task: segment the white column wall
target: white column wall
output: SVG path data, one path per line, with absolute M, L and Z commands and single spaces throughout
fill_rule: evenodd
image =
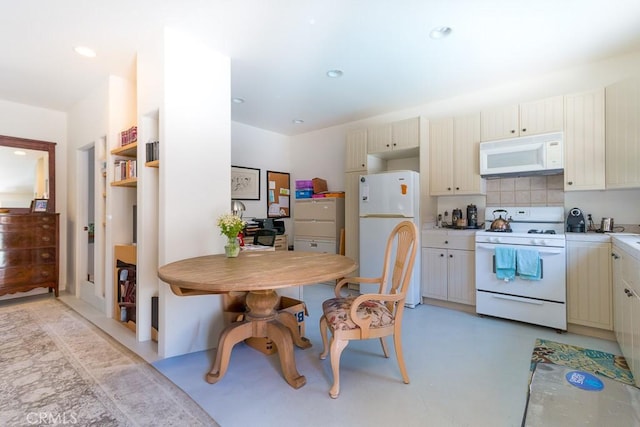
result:
M 171 29 L 164 29 L 163 69 L 164 77 L 163 92 L 164 98 L 160 110 L 161 166 L 159 188 L 159 265 L 190 257 L 223 252 L 225 241 L 217 229 L 216 220 L 219 215 L 230 211 L 230 172 L 231 160 L 230 113 L 230 60 L 197 40 Z M 223 325 L 221 297 L 216 295 L 184 297 L 174 296 L 167 283 L 161 283 L 159 291 L 159 356 L 164 358 L 214 347 Z

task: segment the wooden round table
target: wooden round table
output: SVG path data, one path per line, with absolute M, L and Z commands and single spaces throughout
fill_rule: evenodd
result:
M 242 321 L 233 323 L 223 330 L 219 339 L 215 361 L 211 370 L 207 375 L 207 382 L 215 383 L 223 377 L 227 370 L 232 349 L 234 345 L 251 337 L 267 337 L 273 341 L 277 347 L 283 373 L 286 381 L 294 388 L 301 388 L 306 382 L 306 378 L 298 373 L 295 364 L 293 344 L 305 349 L 311 346 L 308 340 L 300 336 L 296 321 L 290 313 L 278 313 L 276 309 L 279 297 L 274 290 L 294 286 L 313 284 L 344 277 L 355 270 L 357 266 L 356 262 L 346 256 L 330 254 L 293 251 L 245 251 L 235 258 L 228 258 L 224 255 L 214 255 L 191 258 L 171 263 L 159 268 L 158 276 L 170 285 L 173 292 L 177 295 L 183 296 L 209 294 L 222 294 L 237 291 L 248 292 L 246 299 L 247 312 Z

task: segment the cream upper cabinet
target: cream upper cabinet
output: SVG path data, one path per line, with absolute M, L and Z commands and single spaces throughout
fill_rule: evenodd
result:
M 541 100 L 520 104 L 519 111 L 520 126 L 519 131 L 520 136 L 558 132 L 563 130 L 564 105 L 563 96 L 556 96 Z
M 367 129 L 357 129 L 355 130 L 351 130 L 347 132 L 346 147 L 346 161 L 345 172 L 366 171 L 367 169 Z
M 419 117 L 389 123 L 368 129 L 367 136 L 367 149 L 369 154 L 375 154 L 398 150 L 418 148 L 420 144 L 420 139 L 419 135 L 420 131 Z
M 591 242 L 567 240 L 567 319 L 569 323 L 613 331 L 613 304 L 611 258 L 611 244 L 607 242 Z
M 485 194 L 485 183 L 479 173 L 480 113 L 464 116 L 431 121 L 429 131 L 430 169 L 430 192 L 431 196 L 448 195 L 460 195 Z
M 564 155 L 564 191 L 592 190 L 605 190 L 605 93 L 603 88 L 587 92 L 565 96 Z
M 481 112 L 481 141 L 487 141 L 554 132 L 563 131 L 563 96 L 558 96 L 531 102 L 485 110 Z
M 605 91 L 606 99 L 606 189 L 627 188 L 640 188 L 640 78 L 635 78 L 617 83 L 607 87 Z
M 487 141 L 510 138 L 519 136 L 519 109 L 517 105 L 501 107 L 481 111 L 481 141 Z

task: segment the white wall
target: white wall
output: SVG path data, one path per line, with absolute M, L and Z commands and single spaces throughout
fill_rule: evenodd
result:
M 297 136 L 291 137 L 292 153 L 292 179 L 303 179 L 318 176 L 328 180 L 330 189 L 341 190 L 343 186 L 345 153 L 346 130 L 366 127 L 377 124 L 419 116 L 428 119 L 432 119 L 481 111 L 484 108 L 535 100 L 550 96 L 576 93 L 608 85 L 636 74 L 640 71 L 640 51 L 587 65 L 539 76 L 531 79 L 509 82 L 502 85 L 463 95 L 424 104 L 416 107 L 389 113 Z M 613 216 L 617 223 L 640 223 L 640 208 L 637 201 L 640 200 L 640 190 L 607 191 L 607 203 L 611 208 L 604 209 L 598 204 L 602 192 L 566 193 L 565 208 L 570 209 L 575 204 L 586 212 L 594 212 L 594 218 L 599 218 L 600 212 L 606 212 L 606 216 Z M 448 205 L 463 207 L 470 203 L 478 203 L 478 197 L 453 196 L 441 199 Z M 433 216 L 439 210 L 438 206 L 431 206 Z M 617 212 L 618 206 L 626 207 L 625 212 Z M 478 208 L 485 207 L 483 202 Z M 420 173 L 429 173 L 421 169 Z M 428 211 L 423 218 L 428 217 Z
M 159 169 L 159 265 L 191 257 L 223 252 L 226 239 L 219 235 L 215 218 L 230 211 L 231 122 L 230 117 L 230 59 L 212 50 L 201 41 L 167 28 L 164 33 L 163 100 L 160 109 L 161 165 Z M 159 335 L 158 348 L 159 356 L 165 358 L 215 347 L 223 326 L 221 297 L 217 295 L 178 297 L 170 289 L 168 284 L 161 283 L 159 291 Z
M 66 290 L 67 271 L 67 214 L 67 113 L 0 100 L 0 134 L 8 136 L 54 142 L 56 143 L 56 209 L 60 214 L 60 290 Z M 13 296 L 20 296 L 20 294 L 13 294 Z
M 284 135 L 260 129 L 236 122 L 231 122 L 232 143 L 231 150 L 231 164 L 235 166 L 247 167 L 260 169 L 260 201 L 242 200 L 247 210 L 243 214 L 243 219 L 260 218 L 267 218 L 267 182 L 266 178 L 267 170 L 272 171 L 292 173 L 291 150 L 290 138 Z M 293 227 L 291 218 L 284 219 L 286 231 L 289 234 Z M 295 189 L 295 182 L 292 174 L 291 179 L 291 188 Z

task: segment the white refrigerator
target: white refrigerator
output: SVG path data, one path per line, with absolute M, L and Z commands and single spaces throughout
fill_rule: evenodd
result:
M 400 222 L 407 220 L 413 221 L 420 230 L 420 218 L 419 211 L 420 200 L 419 181 L 419 173 L 414 171 L 403 170 L 399 171 L 391 171 L 361 176 L 359 184 L 360 248 L 360 277 L 378 277 L 382 274 L 384 252 L 386 248 L 386 242 L 393 228 Z M 405 306 L 412 308 L 421 303 L 420 258 L 420 251 L 418 250 L 415 261 L 410 285 L 407 294 Z M 377 293 L 377 285 L 360 284 L 360 293 Z

